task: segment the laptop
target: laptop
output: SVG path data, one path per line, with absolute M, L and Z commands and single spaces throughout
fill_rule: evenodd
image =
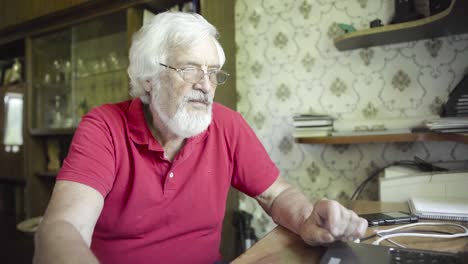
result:
M 319 264 L 370 264 L 374 263 L 385 264 L 391 264 L 395 263 L 402 264 L 410 263 L 414 264 L 418 263 L 445 264 L 468 264 L 468 251 L 464 251 L 460 253 L 451 253 L 403 248 L 387 247 L 361 243 L 347 242 L 335 242 L 328 247 Z

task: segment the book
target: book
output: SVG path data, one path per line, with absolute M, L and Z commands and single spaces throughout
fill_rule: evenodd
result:
M 308 127 L 296 127 L 295 126 L 294 131 L 331 131 L 333 130 L 333 126 L 310 126 Z
M 459 117 L 468 115 L 468 110 L 462 105 L 466 105 L 466 102 L 468 102 L 468 75 L 465 75 L 463 78 L 455 87 L 450 93 L 447 102 L 443 106 L 441 115 L 444 117 Z
M 310 127 L 295 127 L 293 131 L 293 137 L 297 138 L 312 137 L 323 137 L 330 136 L 333 130 L 333 126 L 314 126 Z
M 455 128 L 441 129 L 433 130 L 434 132 L 447 133 L 468 133 L 468 127 L 464 128 Z
M 331 132 L 331 131 L 324 130 L 320 130 L 318 131 L 293 131 L 293 137 L 295 138 L 299 138 L 316 137 L 325 137 L 330 136 Z
M 412 213 L 418 216 L 422 219 L 444 220 L 463 221 L 468 221 L 468 198 L 440 197 L 413 197 L 408 200 L 409 207 Z
M 328 115 L 318 114 L 295 114 L 293 117 L 293 123 L 294 127 L 315 127 L 328 126 L 332 126 L 333 124 L 334 118 Z
M 332 116 L 324 114 L 302 114 L 296 113 L 298 114 L 294 114 L 293 119 L 297 120 L 302 119 L 309 119 L 307 120 L 314 119 L 335 119 Z
M 330 126 L 333 124 L 333 120 L 331 119 L 317 119 L 315 120 L 295 120 L 293 121 L 293 125 L 296 127 L 306 127 L 323 126 Z
M 466 117 L 443 117 L 445 118 L 440 118 L 436 119 L 428 120 L 425 122 L 425 126 L 432 130 L 458 128 L 467 128 L 468 126 L 468 118 Z
M 359 131 L 334 131 L 331 136 L 337 136 L 335 137 L 342 136 L 356 136 L 375 135 L 387 135 L 402 134 L 406 134 L 411 133 L 411 129 L 393 129 L 389 130 L 379 130 Z
M 338 119 L 333 122 L 334 129 L 337 131 L 370 131 L 393 130 L 408 129 L 416 127 L 423 127 L 423 122 L 427 120 L 432 120 L 440 117 L 433 115 L 425 115 L 423 116 L 401 117 L 381 117 L 373 119 Z

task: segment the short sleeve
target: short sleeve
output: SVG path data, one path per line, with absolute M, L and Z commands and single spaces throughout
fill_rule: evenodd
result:
M 115 178 L 115 158 L 113 142 L 109 125 L 105 121 L 103 111 L 98 108 L 85 115 L 79 125 L 74 136 L 67 156 L 64 161 L 56 180 L 65 180 L 77 182 L 87 185 L 97 190 L 105 197 L 111 189 Z
M 252 197 L 254 197 L 262 193 L 275 182 L 279 175 L 279 170 L 270 158 L 264 147 L 252 129 L 242 117 L 239 113 L 235 113 L 234 137 L 233 162 L 234 164 L 233 169 L 232 186 L 244 193 Z

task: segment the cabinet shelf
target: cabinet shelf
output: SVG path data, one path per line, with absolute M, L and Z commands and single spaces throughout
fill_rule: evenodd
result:
M 33 136 L 70 136 L 74 134 L 76 128 L 32 128 L 34 129 L 30 129 L 30 134 Z
M 43 89 L 47 89 L 59 91 L 63 90 L 70 89 L 70 84 L 68 83 L 60 83 L 42 82 L 36 82 L 33 84 L 36 89 L 42 88 Z
M 58 173 L 57 171 L 46 171 L 42 172 L 38 172 L 36 175 L 40 178 L 48 180 L 55 181 L 56 177 L 57 177 Z
M 0 83 L 0 90 L 9 91 L 22 91 L 24 87 L 27 85 L 23 82 L 18 82 L 13 84 L 1 85 Z
M 364 135 L 342 136 L 319 137 L 297 138 L 294 140 L 298 143 L 307 144 L 346 144 L 369 143 L 403 142 L 424 141 L 454 141 L 464 143 L 468 143 L 468 134 L 434 133 L 408 133 L 406 134 L 397 134 L 375 135 Z
M 466 15 L 468 12 L 468 1 L 464 0 L 453 0 L 447 9 L 437 14 L 418 20 L 372 28 L 353 32 L 337 37 L 334 41 L 336 48 L 341 51 L 397 43 L 419 40 L 444 36 L 468 33 L 468 28 L 465 24 Z
M 82 74 L 82 76 L 77 76 L 72 79 L 76 80 L 85 80 L 87 79 L 100 77 L 107 76 L 118 73 L 127 73 L 125 72 L 126 68 L 124 67 L 121 68 L 113 69 L 100 72 L 96 72 L 90 73 Z

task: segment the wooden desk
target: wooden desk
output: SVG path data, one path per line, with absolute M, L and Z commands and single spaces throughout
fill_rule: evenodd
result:
M 278 226 L 244 253 L 232 262 L 234 264 L 257 263 L 292 263 L 319 263 L 320 257 L 325 253 L 325 247 L 320 246 L 314 247 L 308 245 L 303 242 L 300 237 L 285 228 Z M 407 246 L 413 248 L 447 251 L 455 252 L 468 249 L 468 239 L 464 238 L 452 239 L 435 239 L 428 242 L 428 238 L 413 238 L 403 237 L 401 238 L 395 238 L 394 240 Z M 370 201 L 352 201 L 344 205 L 352 209 L 359 214 L 370 213 L 396 211 L 403 211 L 410 212 L 406 203 L 385 203 Z M 366 236 L 372 234 L 375 228 L 368 228 Z M 451 228 L 442 228 L 450 232 Z M 381 245 L 390 245 L 383 241 Z M 365 243 L 370 243 L 374 240 L 370 240 Z M 455 232 L 460 230 L 451 230 Z

